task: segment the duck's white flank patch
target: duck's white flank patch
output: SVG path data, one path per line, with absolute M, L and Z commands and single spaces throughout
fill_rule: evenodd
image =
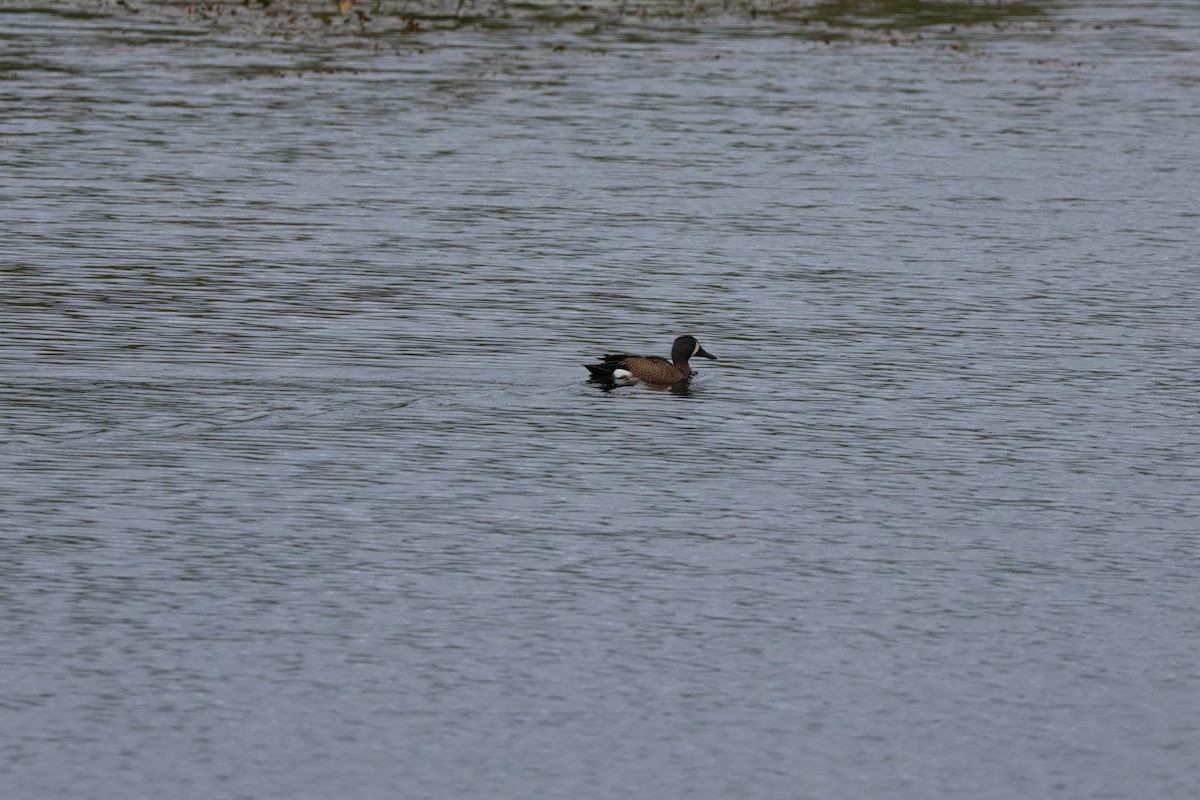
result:
M 627 379 L 633 377 L 632 373 L 628 370 L 618 368 L 613 371 L 612 375 L 614 379 Z

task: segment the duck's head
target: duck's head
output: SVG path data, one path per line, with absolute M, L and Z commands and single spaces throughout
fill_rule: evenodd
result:
M 672 348 L 672 360 L 675 362 L 686 362 L 691 358 L 696 356 L 717 360 L 716 357 L 704 350 L 696 338 L 689 335 L 677 337 Z

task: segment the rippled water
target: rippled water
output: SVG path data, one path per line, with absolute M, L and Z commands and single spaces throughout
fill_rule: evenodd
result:
M 1186 3 L 1097 3 L 1007 25 L 829 44 L 776 23 L 466 30 L 346 42 L 253 40 L 176 21 L 8 9 L 0 27 L 0 408 L 2 793 L 6 797 L 1193 798 L 1200 792 L 1197 406 L 1200 11 Z M 664 354 L 679 333 L 694 333 L 713 354 L 687 393 L 590 386 L 580 364 L 612 349 Z

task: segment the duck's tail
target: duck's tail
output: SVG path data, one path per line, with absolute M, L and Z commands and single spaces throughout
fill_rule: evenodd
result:
M 605 380 L 613 380 L 615 371 L 621 369 L 628 356 L 624 354 L 607 354 L 602 357 L 602 362 L 598 364 L 583 364 L 594 379 Z

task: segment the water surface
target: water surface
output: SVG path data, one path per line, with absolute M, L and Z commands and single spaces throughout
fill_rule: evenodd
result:
M 0 200 L 0 493 L 3 509 L 0 660 L 6 680 L 0 782 L 5 797 L 165 797 L 1194 798 L 1200 789 L 1198 674 L 1197 180 L 1200 13 L 1189 5 L 1145 2 L 1068 7 L 986 28 L 941 24 L 887 37 L 868 27 L 831 41 L 778 20 L 477 28 L 357 37 L 260 38 L 165 15 L 83 16 L 12 8 L 0 15 Z M 687 392 L 595 388 L 579 364 L 611 349 L 665 354 L 677 334 L 693 332 L 714 355 Z

